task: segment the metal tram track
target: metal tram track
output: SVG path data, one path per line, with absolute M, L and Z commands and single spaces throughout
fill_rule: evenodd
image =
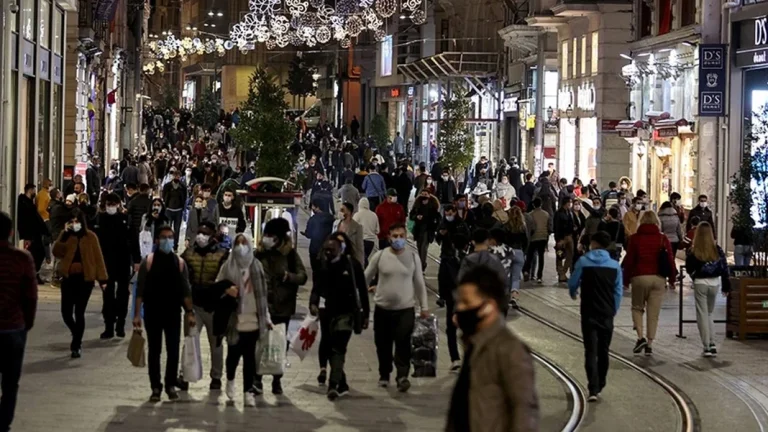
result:
M 587 414 L 586 406 L 587 398 L 585 391 L 574 377 L 559 365 L 545 356 L 535 351 L 531 351 L 533 359 L 542 366 L 561 383 L 566 394 L 570 413 L 567 421 L 561 430 L 563 432 L 574 432 L 578 431 Z M 438 295 L 437 289 L 425 283 L 428 289 Z M 438 263 L 440 261 L 430 256 L 430 259 Z M 415 247 L 409 241 L 409 245 L 415 249 Z M 451 319 L 447 316 L 446 319 Z
M 659 386 L 673 399 L 681 417 L 681 425 L 680 432 L 702 432 L 701 423 L 698 411 L 689 396 L 666 378 L 644 367 L 639 366 L 628 358 L 611 350 L 610 357 L 644 376 Z M 567 425 L 563 430 L 574 431 L 578 429 L 582 419 L 586 416 L 585 397 L 583 388 L 560 367 L 538 354 L 534 353 L 534 358 L 547 368 L 554 373 L 548 366 L 553 366 L 571 380 L 561 380 L 565 383 L 566 381 L 575 386 L 580 394 L 581 412 L 577 412 L 577 403 L 573 404 L 574 409 Z M 518 310 L 522 314 L 578 342 L 583 343 L 583 339 L 580 335 L 535 313 L 521 306 Z M 439 266 L 440 260 L 428 254 L 428 258 Z M 437 290 L 429 284 L 425 284 L 429 290 L 439 295 Z M 409 240 L 409 245 L 416 250 L 415 242 Z M 571 393 L 572 399 L 576 402 L 580 398 Z

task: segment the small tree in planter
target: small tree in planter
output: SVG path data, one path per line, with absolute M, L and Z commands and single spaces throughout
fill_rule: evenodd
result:
M 378 114 L 373 117 L 370 126 L 370 134 L 376 144 L 381 151 L 381 148 L 386 146 L 389 141 L 389 135 L 388 126 L 384 116 Z
M 768 239 L 766 233 L 768 225 L 768 107 L 764 107 L 760 113 L 753 113 L 751 125 L 748 121 L 743 129 L 749 132 L 744 135 L 742 160 L 739 170 L 731 179 L 731 190 L 729 196 L 729 202 L 734 206 L 731 220 L 734 230 L 753 233 L 753 256 L 752 263 L 757 266 L 768 266 Z
M 437 145 L 441 152 L 445 166 L 450 167 L 455 177 L 470 165 L 473 159 L 474 151 L 474 141 L 471 130 L 466 121 L 469 116 L 471 107 L 470 102 L 464 95 L 453 94 L 450 100 L 444 101 L 442 107 L 442 118 L 437 138 Z
M 272 176 L 287 179 L 295 166 L 296 158 L 290 150 L 295 134 L 295 126 L 285 118 L 284 111 L 289 108 L 285 100 L 285 91 L 276 81 L 274 76 L 262 68 L 258 68 L 250 78 L 248 99 L 240 105 L 241 118 L 239 126 L 229 132 L 240 150 L 251 150 L 255 153 L 257 158 L 255 163 L 257 176 Z
M 215 94 L 212 88 L 209 88 L 201 93 L 200 98 L 197 102 L 193 114 L 193 118 L 194 122 L 206 131 L 210 130 L 219 120 L 219 104 Z

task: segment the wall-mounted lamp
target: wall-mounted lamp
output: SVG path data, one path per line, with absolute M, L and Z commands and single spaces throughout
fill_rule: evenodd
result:
M 641 143 L 637 144 L 636 151 L 636 155 L 639 157 L 637 158 L 642 158 L 646 153 L 646 146 L 644 143 L 640 142 Z
M 574 111 L 571 104 L 569 104 L 566 110 L 565 114 L 568 121 L 571 125 L 575 125 L 578 126 L 579 120 L 578 118 L 574 118 Z

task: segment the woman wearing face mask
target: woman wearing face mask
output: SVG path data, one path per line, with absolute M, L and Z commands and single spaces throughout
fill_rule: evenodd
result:
M 256 253 L 256 257 L 263 265 L 268 285 L 269 314 L 274 325 L 287 325 L 296 310 L 296 300 L 299 287 L 307 282 L 307 274 L 303 263 L 299 255 L 293 246 L 289 233 L 290 227 L 287 221 L 282 218 L 274 218 L 266 223 L 263 232 L 262 243 Z M 272 390 L 273 394 L 282 394 L 281 375 L 273 377 Z M 255 386 L 258 392 L 263 391 L 262 376 L 256 375 Z
M 194 201 L 192 205 L 189 209 L 189 213 L 186 231 L 185 248 L 190 246 L 189 245 L 193 242 L 198 231 L 198 229 L 201 223 L 206 221 L 213 222 L 212 217 L 205 204 L 205 199 L 202 194 L 200 194 L 194 197 Z
M 163 200 L 159 198 L 154 198 L 150 207 L 147 213 L 143 215 L 140 227 L 140 231 L 148 231 L 151 235 L 152 239 L 157 238 L 157 234 L 159 233 L 159 229 L 165 225 L 169 225 L 169 220 L 165 214 L 165 210 Z M 148 253 L 144 250 L 141 251 L 143 258 Z
M 588 186 L 588 195 L 590 199 L 594 199 L 596 197 L 600 197 L 601 195 L 595 179 L 591 179 Z
M 327 394 L 328 399 L 334 400 L 348 392 L 349 388 L 344 370 L 346 349 L 355 326 L 355 318 L 363 319 L 361 325 L 363 329 L 368 328 L 369 304 L 364 272 L 361 264 L 352 256 L 345 253 L 345 239 L 337 234 L 332 234 L 324 244 L 322 251 L 322 265 L 317 280 L 318 284 L 314 285 L 310 299 L 310 313 L 314 316 L 320 315 L 324 327 L 322 339 L 330 349 L 325 355 L 330 355 L 331 370 Z M 326 376 L 325 367 L 321 357 L 321 373 L 317 380 L 323 385 Z M 320 314 L 321 301 L 324 311 L 323 315 Z
M 241 357 L 243 358 L 243 381 L 244 403 L 247 407 L 255 406 L 256 391 L 253 384 L 257 365 L 256 350 L 257 342 L 267 335 L 268 330 L 272 328 L 272 323 L 268 312 L 267 283 L 264 270 L 259 260 L 255 259 L 251 242 L 243 233 L 236 236 L 234 248 L 218 274 L 217 282 L 226 281 L 231 285 L 226 290 L 227 301 L 217 308 L 214 317 L 218 314 L 227 315 L 222 311 L 222 307 L 229 311 L 226 335 L 228 343 L 228 351 L 226 361 L 227 382 L 225 392 L 230 401 L 235 399 L 235 373 Z
M 494 193 L 497 199 L 501 201 L 502 205 L 502 209 L 508 208 L 510 203 L 512 199 L 516 197 L 516 192 L 514 188 L 510 183 L 507 175 L 501 175 L 501 181 L 495 184 Z
M 98 238 L 95 233 L 87 229 L 85 221 L 85 214 L 76 208 L 72 213 L 69 221 L 53 246 L 53 256 L 60 260 L 58 268 L 58 275 L 62 277 L 61 290 L 61 310 L 63 319 L 72 334 L 71 348 L 71 358 L 80 358 L 82 354 L 82 340 L 85 328 L 85 311 L 95 282 L 99 282 L 101 288 L 105 289 L 108 278 L 107 272 Z
M 430 174 L 428 175 L 425 181 L 424 186 L 422 189 L 428 191 L 431 195 L 435 195 L 436 188 L 433 179 Z

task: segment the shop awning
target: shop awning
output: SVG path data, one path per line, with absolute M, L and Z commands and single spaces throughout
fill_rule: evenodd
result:
M 214 62 L 199 62 L 194 64 L 189 65 L 182 68 L 185 77 L 206 76 L 213 76 L 216 70 Z
M 616 125 L 615 129 L 618 133 L 620 137 L 627 138 L 637 137 L 638 130 L 643 128 L 644 124 L 641 120 L 622 120 Z
M 447 79 L 462 79 L 466 81 L 472 90 L 479 94 L 492 90 L 488 85 L 490 79 L 498 76 L 500 69 L 500 58 L 498 53 L 478 52 L 446 52 L 429 57 L 420 59 L 410 63 L 398 65 L 398 71 L 404 74 L 413 84 L 421 84 L 436 80 Z
M 653 125 L 653 135 L 654 139 L 661 138 L 668 138 L 675 137 L 679 135 L 679 127 L 683 127 L 688 125 L 687 120 L 683 119 L 673 119 L 669 118 L 665 119 L 656 121 Z

